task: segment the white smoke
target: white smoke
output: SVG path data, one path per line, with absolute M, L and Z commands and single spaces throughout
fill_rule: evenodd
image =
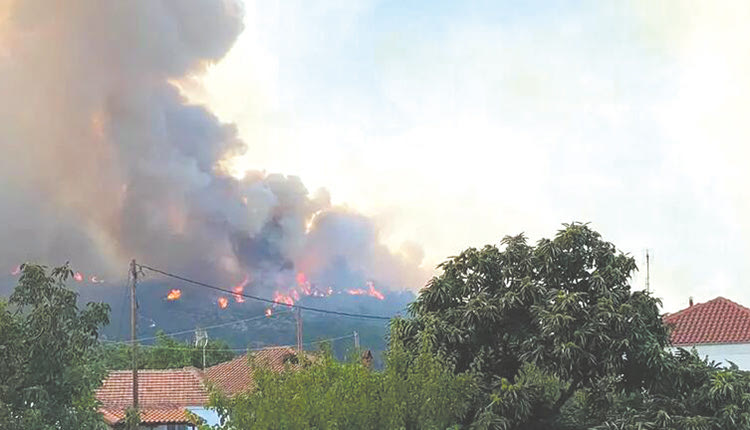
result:
M 0 214 L 0 258 L 10 269 L 21 260 L 56 264 L 70 259 L 78 267 L 107 276 L 122 275 L 130 258 L 204 278 L 235 279 L 242 273 L 264 274 L 302 270 L 329 280 L 343 266 L 350 280 L 375 279 L 394 287 L 419 287 L 425 278 L 418 258 L 396 255 L 381 244 L 376 223 L 362 215 L 332 207 L 326 191 L 311 195 L 298 177 L 250 173 L 240 181 L 219 170 L 221 161 L 246 151 L 233 124 L 223 124 L 203 106 L 191 105 L 170 81 L 201 74 L 208 65 L 221 59 L 243 29 L 241 4 L 227 0 L 157 0 L 51 2 L 44 0 L 0 1 L 0 121 L 0 167 L 2 210 Z

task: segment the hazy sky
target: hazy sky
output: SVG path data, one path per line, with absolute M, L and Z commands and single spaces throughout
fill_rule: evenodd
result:
M 498 242 L 503 235 L 524 232 L 532 239 L 553 235 L 563 221 L 588 221 L 609 240 L 636 257 L 642 269 L 633 284 L 644 286 L 644 250 L 652 252 L 651 285 L 669 312 L 686 306 L 690 295 L 703 302 L 720 294 L 750 306 L 744 271 L 749 258 L 750 174 L 747 170 L 750 106 L 750 2 L 604 2 L 304 1 L 262 1 L 246 3 L 245 31 L 226 58 L 198 80 L 179 82 L 193 100 L 206 103 L 225 121 L 236 122 L 250 150 L 235 166 L 299 175 L 309 188 L 328 187 L 335 202 L 356 208 L 381 220 L 389 245 L 396 249 L 413 242 L 423 246 L 428 267 L 467 247 Z

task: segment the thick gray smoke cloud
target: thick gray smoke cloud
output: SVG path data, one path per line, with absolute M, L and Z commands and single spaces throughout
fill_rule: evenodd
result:
M 218 162 L 246 150 L 233 125 L 222 123 L 203 106 L 190 105 L 170 81 L 202 72 L 207 65 L 222 58 L 242 30 L 242 7 L 233 1 L 142 0 L 118 1 L 86 0 L 55 2 L 43 0 L 0 1 L 0 142 L 3 150 L 0 159 L 0 200 L 0 260 L 10 269 L 21 260 L 56 264 L 69 260 L 79 268 L 108 277 L 123 275 L 130 258 L 200 277 L 228 282 L 249 271 L 254 279 L 305 270 L 311 278 L 320 277 L 322 282 L 376 280 L 393 287 L 418 287 L 425 281 L 418 251 L 409 257 L 392 254 L 379 240 L 377 224 L 358 214 L 332 207 L 326 191 L 311 195 L 297 177 L 251 173 L 240 181 L 218 170 Z

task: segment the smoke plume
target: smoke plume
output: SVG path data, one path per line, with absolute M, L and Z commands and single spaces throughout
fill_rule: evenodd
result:
M 156 0 L 51 2 L 44 0 L 0 1 L 0 143 L 4 152 L 0 160 L 0 224 L 0 258 L 10 269 L 21 261 L 38 261 L 56 265 L 67 260 L 103 278 L 123 278 L 129 258 L 202 278 L 232 283 L 248 272 L 255 282 L 273 284 L 301 269 L 318 282 L 363 282 L 370 278 L 392 287 L 418 287 L 425 281 L 418 252 L 395 254 L 381 243 L 376 223 L 364 216 L 332 205 L 326 191 L 311 194 L 298 177 L 251 172 L 239 181 L 221 169 L 222 162 L 247 150 L 234 125 L 221 123 L 206 107 L 189 103 L 172 82 L 187 76 L 200 75 L 208 65 L 221 59 L 244 28 L 242 5 L 230 0 Z

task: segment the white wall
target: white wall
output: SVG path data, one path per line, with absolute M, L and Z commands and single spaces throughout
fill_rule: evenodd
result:
M 727 366 L 729 365 L 728 361 L 734 362 L 740 369 L 746 370 L 750 370 L 750 344 L 711 344 L 707 345 L 698 345 L 694 346 L 701 358 L 708 356 L 710 360 L 715 361 Z M 684 346 L 684 349 L 690 350 L 694 347 Z M 677 348 L 672 348 L 673 352 Z

